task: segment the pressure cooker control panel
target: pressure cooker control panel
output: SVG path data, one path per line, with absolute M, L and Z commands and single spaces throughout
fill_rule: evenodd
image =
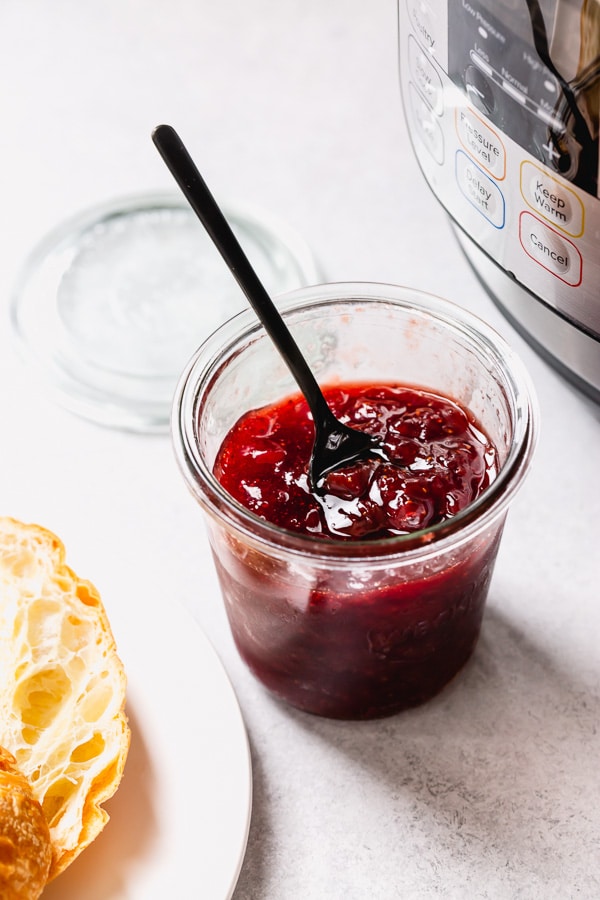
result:
M 408 126 L 417 158 L 428 183 L 451 217 L 496 263 L 539 298 L 591 332 L 600 335 L 600 204 L 598 197 L 598 145 L 597 120 L 587 114 L 584 88 L 575 94 L 576 77 L 567 82 L 550 57 L 544 54 L 545 43 L 536 43 L 526 0 L 489 0 L 485 6 L 480 0 L 398 0 L 400 79 Z M 570 66 L 564 46 L 553 49 L 566 71 Z M 587 72 L 588 85 L 598 67 L 597 57 Z M 509 3 L 510 8 L 503 20 L 502 9 Z

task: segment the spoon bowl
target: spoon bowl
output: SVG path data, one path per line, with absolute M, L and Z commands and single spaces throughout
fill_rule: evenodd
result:
M 172 126 L 164 124 L 156 127 L 152 134 L 153 142 L 187 200 L 205 228 L 295 379 L 311 410 L 315 428 L 315 438 L 309 466 L 309 477 L 313 491 L 322 491 L 326 477 L 331 472 L 366 458 L 377 456 L 387 460 L 385 450 L 376 437 L 347 425 L 336 418 L 330 409 L 313 374 L 290 331 L 247 257 L 178 134 Z

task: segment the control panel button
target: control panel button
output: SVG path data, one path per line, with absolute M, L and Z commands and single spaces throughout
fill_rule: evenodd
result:
M 548 271 L 572 287 L 581 284 L 582 274 L 582 257 L 573 243 L 548 226 L 538 218 L 527 212 L 522 212 L 519 221 L 519 236 L 522 247 L 527 255 Z
M 506 154 L 504 146 L 497 133 L 473 112 L 466 108 L 457 108 L 455 112 L 456 120 L 456 128 L 460 142 L 476 162 L 484 168 L 486 172 L 497 180 L 503 180 L 506 173 Z
M 412 80 L 434 112 L 439 116 L 443 114 L 443 92 L 441 79 L 429 57 L 412 36 L 409 36 L 408 47 L 409 67 Z
M 521 166 L 521 192 L 524 199 L 531 208 L 545 219 L 566 233 L 577 238 L 583 234 L 584 226 L 584 207 L 582 202 L 575 192 L 554 178 L 541 168 L 528 161 L 522 161 Z
M 441 128 L 433 111 L 417 91 L 411 82 L 409 88 L 411 112 L 415 128 L 415 132 L 436 162 L 441 166 L 444 161 L 444 140 Z
M 502 193 L 496 184 L 462 151 L 456 151 L 456 177 L 458 186 L 465 197 L 474 206 L 497 228 L 502 228 L 505 223 L 505 205 Z
M 496 105 L 491 83 L 480 70 L 473 65 L 469 65 L 465 71 L 465 86 L 467 94 L 473 105 L 485 114 L 490 115 L 494 110 Z
M 407 0 L 407 8 L 408 12 L 414 32 L 419 42 L 427 52 L 434 56 L 438 54 L 441 41 L 438 40 L 438 29 L 440 26 L 439 17 L 436 17 L 430 5 L 424 0 Z

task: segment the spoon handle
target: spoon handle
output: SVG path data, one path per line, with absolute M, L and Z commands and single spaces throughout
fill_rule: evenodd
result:
M 199 218 L 228 266 L 258 317 L 288 366 L 310 406 L 315 422 L 327 420 L 331 414 L 317 382 L 282 317 L 257 275 L 178 134 L 171 126 L 162 124 L 156 127 L 152 134 L 152 138 L 160 154 L 192 208 Z

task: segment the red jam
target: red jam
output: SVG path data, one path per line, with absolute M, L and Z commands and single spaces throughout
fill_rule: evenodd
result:
M 215 554 L 233 634 L 242 657 L 265 685 L 292 704 L 314 713 L 341 718 L 372 718 L 420 703 L 437 693 L 467 661 L 476 642 L 499 539 L 500 525 L 493 532 L 431 564 L 373 566 L 372 571 L 322 563 L 306 569 L 248 548 L 231 537 Z M 314 536 L 321 541 L 380 540 L 426 528 L 452 517 L 479 496 L 497 475 L 496 451 L 471 415 L 451 400 L 416 388 L 390 384 L 343 384 L 323 390 L 336 417 L 377 436 L 383 442 L 390 463 L 374 457 L 328 475 L 322 495 L 311 492 L 307 473 L 314 432 L 308 407 L 300 394 L 244 415 L 227 434 L 215 462 L 214 474 L 231 496 L 255 514 L 288 531 Z
M 344 422 L 377 436 L 382 442 L 390 462 L 375 458 L 335 471 L 326 478 L 324 496 L 311 493 L 307 473 L 314 435 L 312 420 L 305 400 L 299 394 L 272 406 L 246 413 L 226 436 L 213 470 L 220 483 L 239 503 L 266 520 L 291 531 L 339 539 L 375 539 L 413 532 L 446 520 L 471 503 L 489 484 L 495 475 L 496 457 L 493 447 L 466 412 L 449 399 L 403 386 L 347 384 L 323 391 L 333 413 Z

